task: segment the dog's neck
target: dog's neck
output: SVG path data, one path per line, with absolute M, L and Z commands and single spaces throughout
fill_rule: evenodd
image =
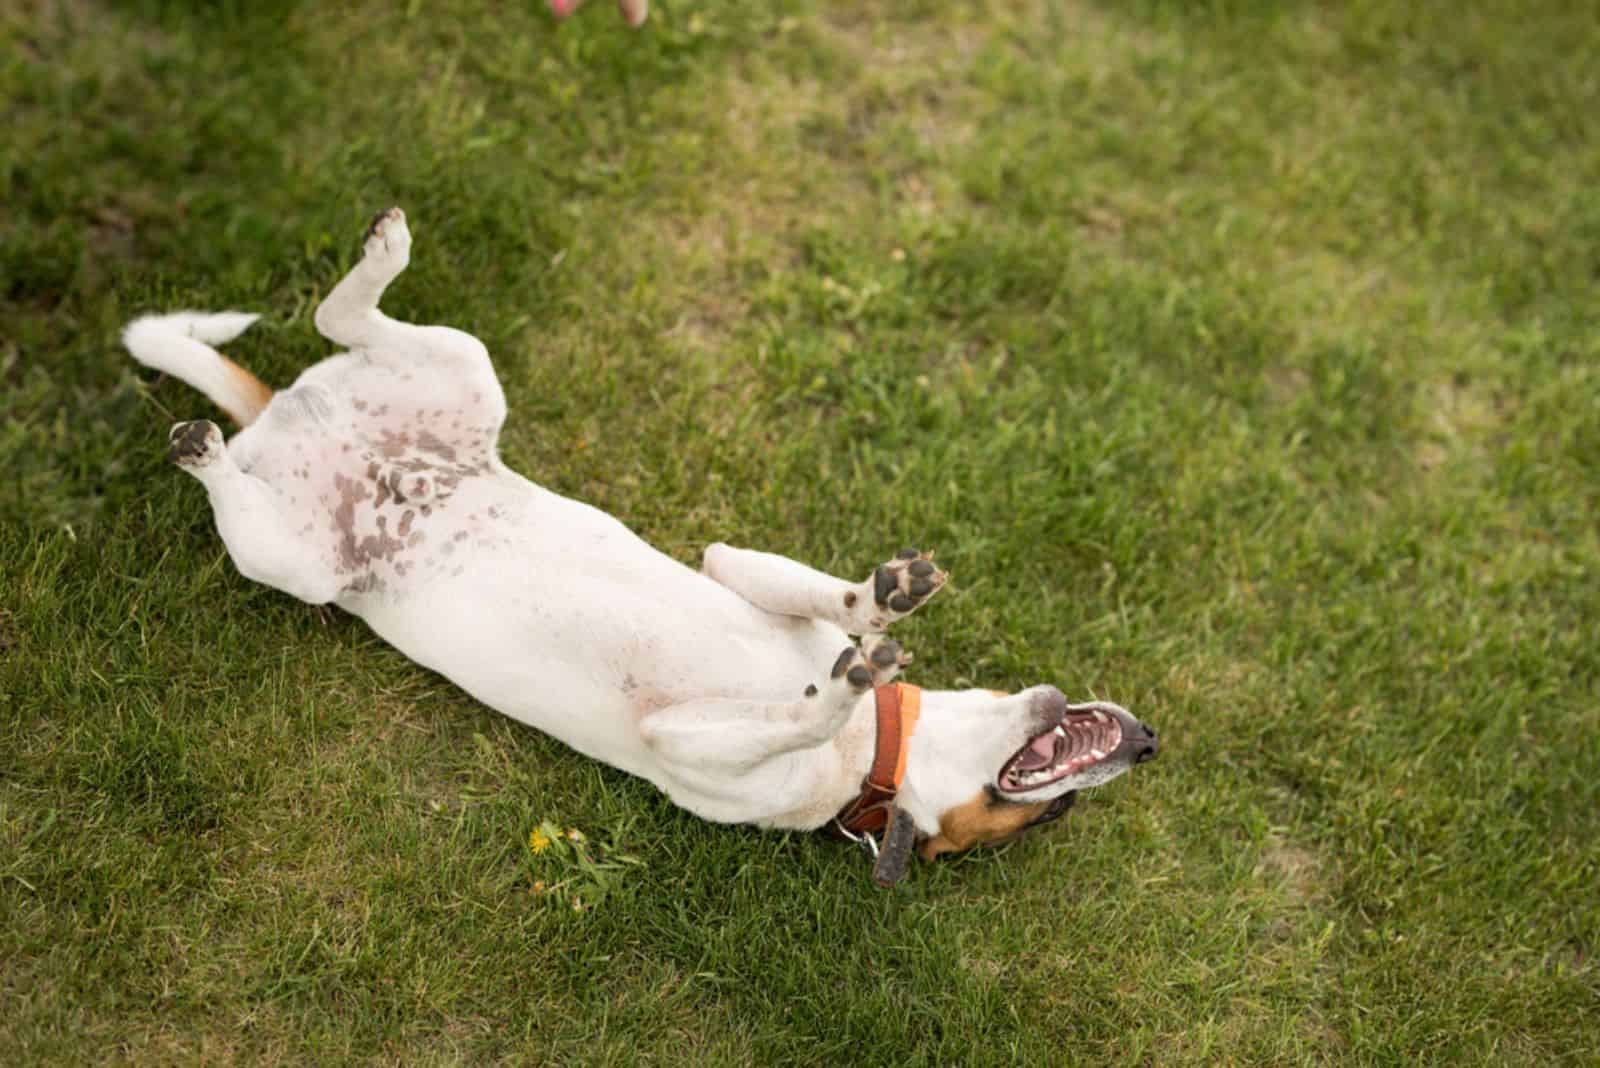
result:
M 826 803 L 832 806 L 828 811 L 828 819 L 859 796 L 877 754 L 877 716 L 875 692 L 869 691 L 858 702 L 846 724 L 833 739 L 832 744 L 842 770 L 838 781 L 830 784 Z M 921 812 L 913 791 L 904 789 L 910 783 L 903 783 L 900 797 L 920 829 L 925 833 L 935 833 L 938 827 L 938 814 Z M 924 690 L 921 695 L 923 717 L 937 710 L 940 692 Z M 901 740 L 902 746 L 911 747 L 916 745 L 917 740 L 914 734 Z

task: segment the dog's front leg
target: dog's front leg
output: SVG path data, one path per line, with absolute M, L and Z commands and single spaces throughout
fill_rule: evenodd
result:
M 775 756 L 825 745 L 838 734 L 873 688 L 888 683 L 910 659 L 893 640 L 877 640 L 863 651 L 851 645 L 840 654 L 824 679 L 807 687 L 804 693 L 786 701 L 764 702 L 736 699 L 709 699 L 672 705 L 647 714 L 640 722 L 641 735 L 654 752 L 666 763 L 695 774 L 710 771 L 714 776 L 743 772 Z
M 217 528 L 237 569 L 245 577 L 283 591 L 311 604 L 320 605 L 333 601 L 341 591 L 341 583 L 333 567 L 323 558 L 319 548 L 296 532 L 295 521 L 286 515 L 276 490 L 240 469 L 230 456 L 219 427 L 209 421 L 201 420 L 174 425 L 169 438 L 169 458 L 204 484 L 209 495 Z
M 854 635 L 880 632 L 927 601 L 943 587 L 948 575 L 931 564 L 932 553 L 907 548 L 876 569 L 870 578 L 853 584 L 821 572 L 783 556 L 716 543 L 705 549 L 702 572 L 757 606 L 774 613 L 825 620 Z

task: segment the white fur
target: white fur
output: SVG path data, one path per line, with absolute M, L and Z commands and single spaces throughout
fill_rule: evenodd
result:
M 258 315 L 238 312 L 204 313 L 186 311 L 137 319 L 125 327 L 122 336 L 123 344 L 139 362 L 153 369 L 179 377 L 198 389 L 242 423 L 249 423 L 256 415 L 258 396 L 248 386 L 254 379 L 241 375 L 212 347 L 233 340 L 258 319 Z
M 338 603 L 415 661 L 446 676 L 483 702 L 600 760 L 649 779 L 684 807 L 710 820 L 795 828 L 818 828 L 853 797 L 871 760 L 875 731 L 872 699 L 829 672 L 852 635 L 881 630 L 899 616 L 874 604 L 872 581 L 846 582 L 776 555 L 713 544 L 698 573 L 650 547 L 612 516 L 531 483 L 502 464 L 495 449 L 506 403 L 483 344 L 458 330 L 398 323 L 377 310 L 382 291 L 409 261 L 410 235 L 397 208 L 376 223 L 361 261 L 316 311 L 318 331 L 349 350 L 311 367 L 224 448 L 219 435 L 179 461 L 206 485 L 222 538 L 241 573 L 312 603 Z M 1008 697 L 981 690 L 925 693 L 901 802 L 923 833 L 936 833 L 941 815 L 992 785 L 1003 763 L 1066 704 L 1057 690 L 1044 685 Z M 124 336 L 135 356 L 216 396 L 205 340 L 223 340 L 249 325 L 250 316 L 185 314 L 135 321 Z M 1127 759 L 1106 763 L 1020 798 L 1043 801 L 1122 771 Z M 1136 721 L 1113 705 L 1098 705 L 1132 724 Z

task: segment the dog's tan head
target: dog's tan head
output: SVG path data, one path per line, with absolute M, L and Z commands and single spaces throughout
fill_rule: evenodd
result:
M 1070 705 L 1056 687 L 1040 686 L 1007 697 L 980 690 L 925 695 L 921 720 L 911 743 L 899 805 L 910 814 L 921 835 L 918 851 L 925 858 L 1011 840 L 1027 829 L 1055 819 L 1069 809 L 1078 790 L 1106 783 L 1135 764 L 1154 758 L 1158 749 L 1156 733 L 1117 705 L 1105 702 Z

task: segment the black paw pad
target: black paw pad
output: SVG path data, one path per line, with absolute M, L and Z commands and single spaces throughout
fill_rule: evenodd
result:
M 883 670 L 897 666 L 899 662 L 900 650 L 898 643 L 891 641 L 884 641 L 873 648 L 869 658 L 873 666 Z
M 363 236 L 363 242 L 375 235 L 380 224 L 386 220 L 392 213 L 395 209 L 391 208 L 378 211 L 373 215 Z
M 905 560 L 915 560 L 921 555 L 918 549 L 914 547 L 905 547 L 896 554 L 896 559 Z
M 898 577 L 885 566 L 879 566 L 874 574 L 874 600 L 880 605 L 885 605 L 890 595 L 898 589 Z
M 932 576 L 936 570 L 935 566 L 928 560 L 918 559 L 909 565 L 908 570 L 909 574 L 915 578 L 926 578 Z
M 857 651 L 853 645 L 841 652 L 831 670 L 830 677 L 837 679 L 842 676 L 857 657 Z
M 916 601 L 902 592 L 896 592 L 888 600 L 887 607 L 896 612 L 904 613 L 909 612 L 916 606 Z
M 167 455 L 169 461 L 180 462 L 197 458 L 205 454 L 210 431 L 215 427 L 208 420 L 196 420 L 176 425 L 170 434 Z
M 866 689 L 872 685 L 872 676 L 869 670 L 863 665 L 857 664 L 849 669 L 846 673 L 846 678 L 850 685 L 857 689 Z

